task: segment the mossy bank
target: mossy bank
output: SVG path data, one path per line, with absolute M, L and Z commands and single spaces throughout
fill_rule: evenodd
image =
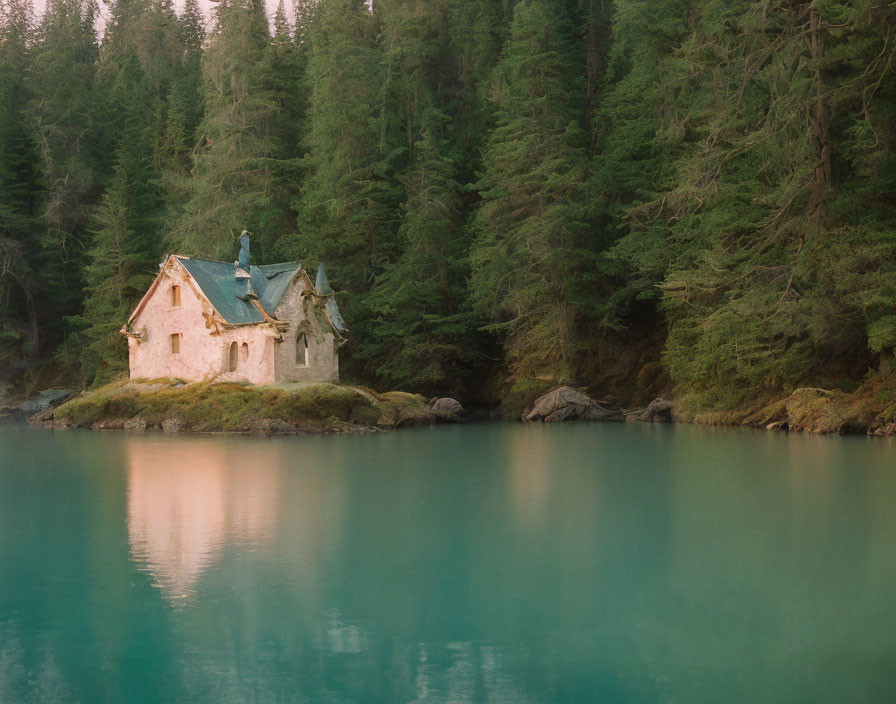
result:
M 426 398 L 418 395 L 399 392 L 377 393 L 369 389 L 324 383 L 302 383 L 266 386 L 230 383 L 186 383 L 175 380 L 131 380 L 114 382 L 98 389 L 85 392 L 56 407 L 34 417 L 31 422 L 57 428 L 75 428 L 249 433 L 274 434 L 358 432 L 434 423 L 439 420 L 429 409 Z
M 785 430 L 827 434 L 863 434 L 879 436 L 896 436 L 896 375 L 870 374 L 859 387 L 851 390 L 802 387 L 785 396 L 775 396 L 744 403 L 730 410 L 689 410 L 687 395 L 679 405 L 681 419 L 705 425 L 735 425 L 773 430 Z

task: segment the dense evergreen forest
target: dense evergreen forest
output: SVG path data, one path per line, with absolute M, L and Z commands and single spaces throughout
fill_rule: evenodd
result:
M 298 259 L 310 270 L 323 260 L 353 336 L 343 355 L 344 377 L 375 386 L 495 400 L 564 382 L 624 396 L 673 388 L 703 408 L 721 408 L 806 385 L 844 388 L 896 371 L 896 6 L 889 0 L 379 0 L 299 0 L 268 18 L 261 0 L 220 0 L 207 20 L 193 0 L 109 0 L 100 34 L 96 0 L 51 0 L 38 18 L 27 0 L 0 0 L 0 355 L 8 381 L 66 376 L 88 386 L 106 381 L 126 370 L 126 345 L 119 328 L 169 252 L 233 261 L 241 229 L 253 232 L 253 255 L 258 263 Z

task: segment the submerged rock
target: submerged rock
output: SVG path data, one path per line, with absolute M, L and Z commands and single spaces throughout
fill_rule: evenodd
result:
M 456 400 L 452 398 L 445 397 L 441 398 L 434 398 L 430 403 L 429 408 L 430 412 L 435 419 L 442 422 L 457 422 L 463 420 L 462 415 L 464 411 L 463 406 Z
M 549 392 L 536 400 L 531 410 L 523 413 L 522 420 L 528 422 L 540 420 L 546 422 L 560 422 L 577 420 L 600 421 L 613 421 L 622 420 L 622 414 L 620 410 L 606 407 L 586 395 L 567 386 L 563 386 Z

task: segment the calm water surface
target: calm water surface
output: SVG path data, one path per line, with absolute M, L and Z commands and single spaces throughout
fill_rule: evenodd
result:
M 263 438 L 139 435 L 0 427 L 0 702 L 495 702 L 896 702 L 896 442 L 858 438 L 831 438 L 665 426 L 500 424 L 415 430 L 363 437 Z

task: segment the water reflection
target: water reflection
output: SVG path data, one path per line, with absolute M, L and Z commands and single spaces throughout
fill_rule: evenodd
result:
M 523 426 L 522 431 L 514 441 L 507 443 L 507 451 L 510 462 L 511 495 L 513 511 L 521 524 L 536 527 L 541 521 L 547 508 L 551 486 L 551 475 L 555 458 L 552 454 L 552 447 L 541 427 L 537 426 Z
M 43 703 L 50 702 L 76 702 L 50 647 L 45 644 L 40 650 L 36 658 L 25 652 L 17 635 L 9 628 L 0 623 L 0 702 L 16 702 L 20 704 L 27 702 Z
M 514 670 L 520 664 L 508 661 L 507 653 L 493 646 L 484 646 L 462 641 L 444 644 L 430 645 L 422 643 L 415 647 L 416 666 L 414 670 L 414 698 L 411 704 L 443 704 L 451 702 L 475 702 L 485 704 L 525 704 L 534 701 L 515 676 Z
M 185 598 L 193 593 L 202 574 L 219 558 L 227 542 L 259 547 L 270 541 L 280 513 L 281 480 L 280 455 L 273 449 L 260 445 L 244 446 L 206 441 L 187 443 L 131 437 L 125 441 L 125 453 L 128 469 L 128 530 L 132 554 L 154 577 L 158 585 L 169 598 Z
M 497 426 L 444 428 L 365 437 L 251 438 L 45 433 L 33 444 L 7 442 L 0 456 L 0 701 L 246 702 L 607 702 L 645 704 L 673 701 L 778 702 L 891 702 L 896 686 L 896 604 L 885 597 L 896 588 L 895 446 L 883 442 L 648 426 Z

